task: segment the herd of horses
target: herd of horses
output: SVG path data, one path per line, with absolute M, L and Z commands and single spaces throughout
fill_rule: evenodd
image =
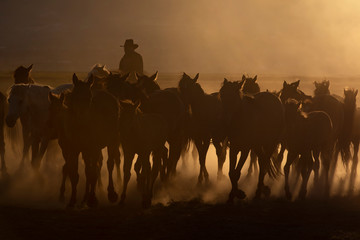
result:
M 285 80 L 282 88 L 279 92 L 261 91 L 257 81 L 257 75 L 253 78 L 244 76 L 238 81 L 229 81 L 225 78 L 218 93 L 206 94 L 198 82 L 199 73 L 193 78 L 184 73 L 176 87 L 163 89 L 157 83 L 157 72 L 151 76 L 136 75 L 138 81 L 134 83 L 127 82 L 128 74 L 123 75 L 111 72 L 104 66 L 96 64 L 85 80 L 81 80 L 74 74 L 71 84 L 64 84 L 55 88 L 37 84 L 31 77 L 32 65 L 27 68 L 22 66 L 16 69 L 13 76 L 15 81 L 7 96 L 1 93 L 0 124 L 0 144 L 1 172 L 3 176 L 8 175 L 5 162 L 4 121 L 11 129 L 20 118 L 23 137 L 23 156 L 20 164 L 24 165 L 31 146 L 31 162 L 33 170 L 39 174 L 41 162 L 50 140 L 57 139 L 65 162 L 62 171 L 63 177 L 60 189 L 60 198 L 64 200 L 66 181 L 69 177 L 71 184 L 71 196 L 67 206 L 74 207 L 76 203 L 77 187 L 79 179 L 78 162 L 81 153 L 85 167 L 86 186 L 83 202 L 92 207 L 97 206 L 96 187 L 101 178 L 101 169 L 103 161 L 102 149 L 106 148 L 108 153 L 107 165 L 108 173 L 108 200 L 115 203 L 119 198 L 114 186 L 113 173 L 115 167 L 118 181 L 121 181 L 120 162 L 121 147 L 123 155 L 123 187 L 119 203 L 124 203 L 135 157 L 134 169 L 136 173 L 138 189 L 141 191 L 143 208 L 151 206 L 154 184 L 159 175 L 162 183 L 166 184 L 176 177 L 177 164 L 182 154 L 188 153 L 190 141 L 195 145 L 198 153 L 200 168 L 198 183 L 209 182 L 209 176 L 206 166 L 206 158 L 210 143 L 214 144 L 218 161 L 218 179 L 224 178 L 223 167 L 229 147 L 229 176 L 232 186 L 228 201 L 233 202 L 235 198 L 242 199 L 247 196 L 238 186 L 242 168 L 250 153 L 249 173 L 258 172 L 258 182 L 255 198 L 270 196 L 270 188 L 264 184 L 264 179 L 267 174 L 273 179 L 281 175 L 281 167 L 285 149 L 288 153 L 284 169 L 286 198 L 292 199 L 289 183 L 290 166 L 294 163 L 294 169 L 302 177 L 302 181 L 299 198 L 306 198 L 309 175 L 314 171 L 314 184 L 328 198 L 339 154 L 350 176 L 349 194 L 353 191 L 355 183 L 360 135 L 360 110 L 356 108 L 356 96 L 358 91 L 353 89 L 344 89 L 344 97 L 330 94 L 328 81 L 315 82 L 314 96 L 307 95 L 299 89 L 300 80 L 289 84 Z

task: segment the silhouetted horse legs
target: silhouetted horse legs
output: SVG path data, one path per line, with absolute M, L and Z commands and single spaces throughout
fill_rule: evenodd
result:
M 131 148 L 127 148 L 123 143 L 124 160 L 124 164 L 123 168 L 124 176 L 123 188 L 121 196 L 120 204 L 123 204 L 125 200 L 128 183 L 130 179 L 131 175 L 131 168 L 133 160 L 135 155 L 135 151 L 131 150 Z
M 355 182 L 357 174 L 358 158 L 359 145 L 360 139 L 358 138 L 354 139 L 352 141 L 354 148 L 353 159 L 350 176 L 349 187 L 349 195 L 351 195 L 353 194 Z
M 330 190 L 331 184 L 329 176 L 329 174 L 331 162 L 333 160 L 333 156 L 334 148 L 332 147 L 329 149 L 328 149 L 321 151 L 321 157 L 323 169 L 322 173 L 324 177 L 325 183 L 325 197 L 329 197 L 330 195 Z
M 223 171 L 223 166 L 226 159 L 227 144 L 228 140 L 227 138 L 223 140 L 220 140 L 216 138 L 213 138 L 213 144 L 216 150 L 216 154 L 218 159 L 218 165 L 217 180 L 219 180 L 223 179 L 224 176 Z
M 150 189 L 151 181 L 151 169 L 150 158 L 150 153 L 145 152 L 139 154 L 141 161 L 142 169 L 141 176 L 143 184 L 142 185 L 142 206 L 145 208 L 150 207 L 151 203 Z
M 197 148 L 199 155 L 200 168 L 200 172 L 198 178 L 198 184 L 201 184 L 204 178 L 207 183 L 209 180 L 209 175 L 206 168 L 206 157 L 207 153 L 210 143 L 210 137 L 204 137 L 203 139 L 199 138 L 195 139 L 195 144 Z
M 285 183 L 285 190 L 286 196 L 288 200 L 291 200 L 292 196 L 291 191 L 290 193 L 289 183 L 289 179 L 290 167 L 295 160 L 297 159 L 298 155 L 299 154 L 293 151 L 289 151 L 287 156 L 287 160 L 285 166 L 284 165 Z
M 271 161 L 270 159 L 277 145 L 276 144 L 272 146 L 271 144 L 267 146 L 261 146 L 254 149 L 258 157 L 259 167 L 260 168 L 259 175 L 258 184 L 255 196 L 256 199 L 259 199 L 263 193 L 267 198 L 270 194 L 270 189 L 268 186 L 264 185 L 264 181 L 265 175 L 269 172 L 271 165 Z
M 238 165 L 237 162 L 237 156 L 240 150 L 240 148 L 231 143 L 230 144 L 230 151 L 229 172 L 229 176 L 231 181 L 232 187 L 231 191 L 229 195 L 228 203 L 232 203 L 235 197 L 242 199 L 246 197 L 246 195 L 243 191 L 238 189 L 238 180 L 240 179 L 241 171 L 242 168 L 248 156 L 250 149 L 246 148 L 245 149 L 241 149 L 241 154 L 240 159 Z
M 89 184 L 89 188 L 86 200 L 88 206 L 91 207 L 96 207 L 98 203 L 98 199 L 97 201 L 95 190 L 96 192 L 96 185 L 98 180 L 99 170 L 99 155 L 101 151 L 101 149 L 87 149 L 83 152 L 83 156 L 85 163 L 85 172 L 87 184 Z
M 4 136 L 3 127 L 1 132 L 1 129 L 0 132 L 0 149 L 1 165 L 1 173 L 3 177 L 8 175 L 7 170 L 6 164 L 5 161 L 5 147 Z
M 164 146 L 161 152 L 161 156 L 160 169 L 160 178 L 162 182 L 165 182 L 166 178 L 166 169 L 169 163 L 168 153 L 168 149 Z
M 39 143 L 37 139 L 34 139 L 34 141 L 32 147 L 32 166 L 35 170 L 39 170 L 41 163 L 43 157 L 48 146 L 48 144 L 50 140 L 47 138 L 46 138 L 41 139 Z M 34 149 L 35 147 L 35 151 Z
M 137 158 L 134 165 L 134 169 L 137 177 L 137 186 L 140 191 L 142 187 L 141 179 L 141 175 L 142 163 L 140 157 L 141 156 L 137 156 Z
M 158 175 L 159 175 L 160 170 L 161 166 L 161 161 L 163 157 L 164 151 L 164 149 L 160 149 L 153 152 L 153 165 L 151 173 L 151 180 L 149 194 L 150 200 L 150 202 L 153 196 L 153 190 L 154 184 Z
M 314 163 L 313 167 L 314 173 L 314 182 L 315 184 L 319 184 L 319 177 L 320 161 L 320 151 L 316 150 L 313 151 Z
M 108 149 L 108 159 L 107 164 L 109 181 L 108 188 L 107 187 L 108 193 L 108 200 L 111 202 L 116 202 L 118 198 L 118 194 L 115 192 L 114 187 L 113 179 L 112 175 L 115 163 L 115 159 L 120 158 L 119 146 L 116 144 L 114 145 L 108 146 L 107 151 Z M 101 175 L 99 175 L 99 180 L 101 177 Z
M 67 207 L 71 208 L 75 206 L 76 202 L 77 189 L 77 185 L 79 180 L 78 167 L 78 162 L 79 152 L 69 148 L 62 147 L 62 152 L 65 162 L 64 166 L 63 167 L 63 175 L 62 184 L 60 190 L 60 199 L 64 199 L 64 195 L 65 187 L 66 177 L 69 176 L 71 182 L 72 188 L 71 197 Z
M 181 154 L 182 146 L 182 142 L 181 138 L 177 138 L 172 140 L 169 142 L 169 158 L 167 170 L 167 175 L 166 180 L 168 180 L 172 177 L 175 177 L 176 175 L 176 170 L 177 164 Z
M 31 140 L 29 127 L 23 124 L 23 121 L 21 121 L 22 125 L 22 132 L 24 144 L 23 147 L 23 153 L 21 162 L 19 167 L 20 169 L 24 167 L 25 161 L 28 157 L 29 152 L 31 143 Z
M 257 157 L 256 153 L 254 151 L 250 151 L 250 163 L 249 165 L 247 177 L 251 177 L 251 176 L 253 172 L 253 169 L 256 174 L 258 172 Z
M 311 151 L 307 151 L 302 154 L 300 159 L 302 168 L 301 169 L 302 181 L 301 190 L 300 188 L 299 198 L 301 199 L 305 199 L 307 191 L 307 185 L 312 169 L 313 171 L 314 165 L 313 167 L 314 164 L 312 156 Z

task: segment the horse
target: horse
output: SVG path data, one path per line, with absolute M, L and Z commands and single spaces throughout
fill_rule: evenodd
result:
M 199 154 L 200 172 L 198 178 L 198 183 L 201 184 L 204 179 L 207 183 L 209 180 L 209 175 L 206 168 L 206 157 L 211 139 L 215 147 L 218 160 L 218 180 L 223 176 L 222 169 L 226 156 L 227 140 L 225 134 L 225 130 L 223 126 L 222 113 L 222 106 L 217 93 L 211 94 L 206 94 L 197 81 L 199 76 L 199 73 L 193 78 L 184 73 L 178 84 L 178 88 L 183 100 L 190 110 L 191 114 L 190 117 L 190 135 L 195 144 L 196 147 Z
M 109 201 L 113 202 L 117 201 L 118 196 L 114 189 L 112 174 L 116 158 L 120 163 L 118 124 L 119 118 L 119 105 L 117 99 L 110 94 L 104 91 L 92 91 L 91 86 L 94 80 L 90 77 L 87 82 L 80 81 L 74 73 L 73 78 L 74 88 L 68 93 L 66 99 L 61 95 L 58 101 L 54 96 L 48 95 L 52 102 L 51 109 L 51 124 L 57 126 L 59 137 L 58 141 L 62 151 L 65 162 L 63 169 L 63 182 L 60 191 L 60 197 L 64 192 L 64 183 L 67 175 L 69 175 L 72 186 L 72 194 L 68 206 L 73 207 L 76 202 L 76 198 L 78 178 L 78 157 L 81 151 L 85 163 L 86 185 L 84 200 L 89 207 L 95 207 L 98 203 L 95 193 L 96 185 L 99 175 L 101 152 L 102 148 L 107 147 L 108 153 L 108 163 L 107 161 L 109 175 L 108 196 Z
M 291 83 L 287 83 L 285 80 L 283 83 L 283 87 L 280 91 L 279 94 L 280 100 L 281 98 L 282 103 L 284 103 L 289 99 L 291 98 L 301 102 L 304 102 L 311 99 L 311 96 L 307 95 L 302 91 L 298 88 L 300 83 L 300 79 L 296 81 Z
M 243 74 L 241 82 L 242 86 L 241 85 L 241 90 L 244 94 L 248 94 L 253 95 L 260 92 L 260 87 L 258 83 L 256 82 L 257 80 L 257 76 L 256 74 L 254 78 L 244 76 Z M 254 151 L 250 151 L 250 162 L 247 176 L 249 177 L 251 176 L 253 171 L 256 173 L 258 172 L 257 157 Z
M 120 203 L 124 203 L 126 196 L 127 187 L 131 174 L 131 168 L 135 153 L 138 154 L 138 160 L 141 166 L 141 173 L 139 177 L 141 178 L 142 198 L 143 207 L 146 208 L 150 206 L 153 193 L 153 189 L 154 183 L 159 173 L 161 165 L 161 159 L 163 156 L 164 145 L 167 139 L 168 129 L 166 120 L 160 114 L 144 113 L 139 109 L 140 101 L 136 102 L 135 104 L 128 100 L 126 101 L 120 101 L 121 110 L 120 111 L 120 116 L 119 127 L 121 143 L 124 154 L 124 181 L 123 190 Z M 153 165 L 151 168 L 150 160 L 149 158 L 151 153 L 153 154 Z
M 331 136 L 333 153 L 330 161 L 324 161 L 323 167 L 323 173 L 325 177 L 325 195 L 329 196 L 331 184 L 334 175 L 337 158 L 339 152 L 342 148 L 342 137 L 344 126 L 344 121 L 345 113 L 344 104 L 338 96 L 330 95 L 326 93 L 329 91 L 325 91 L 323 90 L 316 90 L 313 92 L 317 94 L 311 100 L 307 102 L 306 107 L 306 112 L 315 111 L 322 111 L 326 112 L 329 116 L 331 120 L 333 128 Z M 317 162 L 315 165 L 315 171 L 319 171 L 319 165 Z M 329 86 L 328 82 L 324 81 L 324 86 Z M 324 92 L 327 94 L 318 94 Z M 330 173 L 330 168 L 332 169 Z
M 139 99 L 141 103 L 140 108 L 143 113 L 149 113 L 158 114 L 164 117 L 166 120 L 168 128 L 168 133 L 167 142 L 169 145 L 169 155 L 168 159 L 163 159 L 164 164 L 161 171 L 162 180 L 166 181 L 171 177 L 176 175 L 176 166 L 181 154 L 187 147 L 189 142 L 187 121 L 188 117 L 186 107 L 177 88 L 172 88 L 160 89 L 160 86 L 156 82 L 158 74 L 157 72 L 151 76 L 135 74 L 138 79 L 136 86 L 137 91 L 134 92 L 133 98 Z M 135 167 L 136 171 L 139 171 L 139 165 Z M 145 83 L 149 83 L 150 88 L 146 87 Z
M 31 76 L 31 72 L 33 65 L 32 63 L 29 67 L 19 66 L 14 72 L 13 76 L 14 80 L 14 84 L 21 84 L 19 83 L 28 84 L 34 84 L 34 81 L 32 77 Z
M 264 177 L 268 172 L 271 177 L 275 177 L 280 173 L 280 168 L 271 157 L 280 142 L 284 128 L 284 112 L 282 104 L 278 97 L 268 92 L 262 92 L 258 93 L 253 96 L 246 96 L 241 93 L 241 85 L 237 82 L 224 81 L 220 91 L 220 97 L 223 107 L 226 131 L 230 141 L 230 159 L 229 176 L 231 181 L 232 187 L 229 197 L 228 202 L 232 202 L 236 196 L 240 199 L 244 199 L 246 195 L 242 190 L 238 189 L 238 181 L 240 177 L 241 170 L 248 156 L 250 150 L 254 150 L 259 159 L 259 164 L 260 168 L 258 184 L 255 198 L 260 198 L 262 194 L 270 195 L 270 188 L 264 185 Z M 242 156 L 237 164 L 237 156 L 240 151 Z
M 289 200 L 292 198 L 289 187 L 288 178 L 289 180 L 289 173 L 291 164 L 300 156 L 299 163 L 301 169 L 302 183 L 299 198 L 304 199 L 307 192 L 307 183 L 314 164 L 313 157 L 319 162 L 319 155 L 328 162 L 331 157 L 331 139 L 332 125 L 330 117 L 324 111 L 315 111 L 307 113 L 300 110 L 300 102 L 293 99 L 289 99 L 284 103 L 285 115 L 285 144 L 288 151 L 287 160 L 284 167 L 285 179 L 285 189 L 286 195 Z M 317 174 L 314 178 L 318 178 Z
M 46 150 L 48 143 L 51 139 L 55 138 L 53 129 L 47 127 L 46 123 L 47 123 L 49 115 L 49 104 L 48 95 L 50 91 L 59 92 L 72 87 L 69 84 L 62 85 L 52 90 L 49 86 L 34 84 L 15 84 L 10 88 L 8 96 L 8 112 L 6 118 L 6 123 L 8 127 L 13 128 L 18 118 L 20 118 L 22 126 L 24 144 L 23 149 L 23 154 L 20 166 L 23 166 L 31 145 L 32 153 L 32 158 L 31 163 L 34 170 L 38 170 L 40 166 L 42 158 Z

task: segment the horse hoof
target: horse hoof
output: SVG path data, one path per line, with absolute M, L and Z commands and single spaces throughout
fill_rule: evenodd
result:
M 238 189 L 235 194 L 236 194 L 236 197 L 241 200 L 245 198 L 246 198 L 246 196 L 245 192 L 239 189 Z
M 263 189 L 263 195 L 264 193 L 265 197 L 269 197 L 271 193 L 271 191 L 269 187 L 268 186 L 264 186 Z
M 113 203 L 117 201 L 118 199 L 118 195 L 115 191 L 111 191 L 109 192 L 108 193 L 108 198 L 109 202 Z

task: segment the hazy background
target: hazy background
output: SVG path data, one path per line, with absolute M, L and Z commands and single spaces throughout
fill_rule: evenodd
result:
M 195 1 L 183 0 L 123 1 L 125 0 L 87 1 L 50 0 L 0 0 L 0 70 L 12 70 L 20 64 L 28 65 L 34 63 L 34 70 L 69 71 L 88 71 L 95 62 L 103 63 L 115 70 L 124 51 L 119 47 L 128 38 L 133 38 L 139 45 L 138 52 L 143 55 L 145 71 L 178 72 L 228 73 L 295 74 L 322 76 L 347 75 L 355 76 L 360 73 L 360 2 L 354 0 L 332 1 L 326 0 L 294 0 L 290 1 L 276 0 L 247 0 L 243 1 L 231 0 L 199 0 Z

